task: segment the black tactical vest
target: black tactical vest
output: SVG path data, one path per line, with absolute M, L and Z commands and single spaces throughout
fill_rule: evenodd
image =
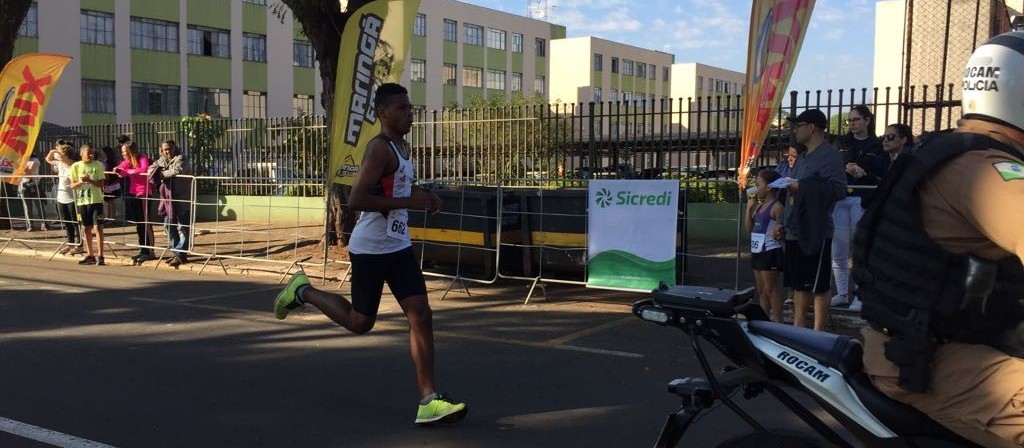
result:
M 858 295 L 863 302 L 862 316 L 875 328 L 890 335 L 890 341 L 886 346 L 885 356 L 900 367 L 900 385 L 907 390 L 924 393 L 929 383 L 928 368 L 936 345 L 947 340 L 999 346 L 998 338 L 1024 321 L 1024 266 L 1016 256 L 996 262 L 982 262 L 967 255 L 954 254 L 941 247 L 929 237 L 921 222 L 918 197 L 918 186 L 947 161 L 972 150 L 1001 150 L 1019 158 L 1020 152 L 987 136 L 967 133 L 934 134 L 909 154 L 904 153 L 896 160 L 871 199 L 855 233 L 853 253 L 854 266 L 853 273 Z

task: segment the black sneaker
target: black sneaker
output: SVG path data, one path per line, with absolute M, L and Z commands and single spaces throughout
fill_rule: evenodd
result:
M 86 256 L 86 257 L 79 261 L 78 264 L 81 265 L 92 265 L 97 263 L 97 259 L 93 256 Z
M 96 265 L 103 266 L 105 265 L 105 261 L 104 257 L 101 256 L 96 259 Z

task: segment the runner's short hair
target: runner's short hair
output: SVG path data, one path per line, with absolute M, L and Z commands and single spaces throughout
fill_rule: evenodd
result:
M 392 98 L 399 95 L 404 95 L 408 94 L 408 90 L 399 84 L 395 83 L 384 83 L 377 88 L 374 100 L 374 108 L 386 107 Z

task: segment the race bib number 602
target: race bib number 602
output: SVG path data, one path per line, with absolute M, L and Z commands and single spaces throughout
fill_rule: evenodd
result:
M 408 211 L 405 209 L 397 209 L 389 212 L 387 219 L 387 236 L 392 238 L 405 240 L 409 239 L 408 228 Z

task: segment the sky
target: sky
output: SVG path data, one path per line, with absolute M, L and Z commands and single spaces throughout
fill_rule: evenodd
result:
M 640 47 L 675 54 L 675 63 L 696 62 L 741 72 L 745 71 L 751 0 L 547 0 L 550 22 L 566 26 L 567 37 L 595 36 Z M 806 90 L 872 87 L 875 0 L 817 0 L 799 58 L 787 90 Z M 468 3 L 520 15 L 526 15 L 528 7 L 539 0 L 461 0 Z

